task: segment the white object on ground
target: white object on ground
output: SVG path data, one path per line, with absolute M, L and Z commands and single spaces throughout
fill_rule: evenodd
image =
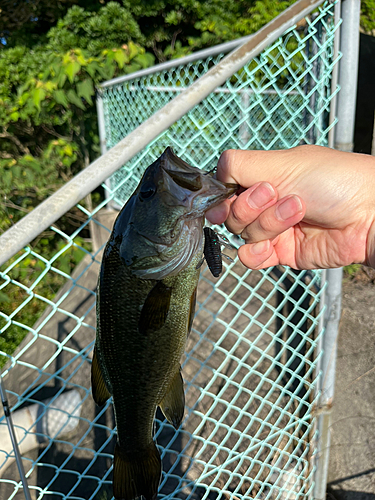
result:
M 49 399 L 12 412 L 12 418 L 19 449 L 22 455 L 53 438 L 58 438 L 74 430 L 78 425 L 81 408 L 81 396 L 77 390 L 70 390 L 59 395 L 55 400 Z M 0 479 L 4 473 L 5 470 L 15 459 L 6 421 L 5 419 L 0 422 Z

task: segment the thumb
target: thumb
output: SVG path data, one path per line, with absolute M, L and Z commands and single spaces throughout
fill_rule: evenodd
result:
M 216 176 L 218 180 L 228 183 L 236 183 L 245 188 L 248 188 L 260 181 L 268 181 L 277 188 L 282 179 L 283 175 L 290 169 L 290 150 L 255 151 L 231 150 L 227 150 L 222 153 L 218 162 Z

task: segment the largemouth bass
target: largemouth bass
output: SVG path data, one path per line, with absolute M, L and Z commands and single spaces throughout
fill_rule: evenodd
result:
M 95 402 L 101 406 L 112 395 L 117 429 L 117 440 L 114 456 L 113 487 L 115 499 L 132 500 L 142 495 L 148 500 L 156 500 L 161 475 L 161 459 L 153 438 L 153 422 L 158 405 L 167 419 L 177 429 L 182 422 L 185 402 L 180 362 L 193 321 L 200 264 L 203 257 L 203 224 L 205 211 L 231 196 L 237 189 L 238 185 L 222 183 L 199 169 L 190 166 L 178 157 L 168 148 L 159 159 L 147 168 L 137 188 L 117 217 L 109 240 L 104 251 L 98 284 L 97 313 L 97 332 L 92 364 L 92 391 Z

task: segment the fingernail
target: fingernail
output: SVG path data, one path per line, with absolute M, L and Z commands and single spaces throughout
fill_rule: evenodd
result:
M 292 196 L 280 204 L 276 209 L 276 216 L 280 219 L 284 221 L 294 216 L 302 210 L 302 205 L 300 199 L 296 196 Z
M 249 195 L 248 200 L 248 204 L 253 208 L 261 208 L 274 198 L 275 198 L 275 191 L 273 187 L 267 182 L 263 182 Z
M 253 254 L 258 255 L 259 255 L 268 251 L 270 245 L 270 241 L 269 240 L 265 240 L 254 244 L 251 246 L 251 250 Z

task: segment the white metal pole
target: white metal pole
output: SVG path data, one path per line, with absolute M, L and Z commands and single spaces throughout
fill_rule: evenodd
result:
M 314 500 L 325 500 L 328 473 L 330 438 L 331 411 L 334 395 L 335 372 L 337 352 L 337 342 L 341 312 L 342 274 L 342 268 L 338 269 L 330 269 L 326 271 L 327 285 L 325 296 L 325 309 L 324 322 L 325 330 L 322 342 L 323 356 L 321 363 L 321 380 L 320 385 L 321 395 L 319 407 L 318 428 L 319 439 L 316 460 L 317 470 L 315 476 Z M 357 88 L 359 45 L 360 0 L 342 0 L 341 7 L 342 24 L 340 30 L 340 49 L 343 54 L 339 64 L 339 79 L 340 91 L 338 96 L 337 111 L 338 122 L 335 135 L 335 148 L 344 151 L 353 151 L 353 145 L 355 112 Z
M 337 94 L 336 94 L 338 82 L 338 77 L 339 61 L 334 66 L 332 71 L 331 82 L 331 95 L 335 94 L 334 96 L 331 101 L 329 118 L 329 122 L 330 126 L 336 119 L 337 107 Z M 334 23 L 336 27 L 334 42 L 333 59 L 335 61 L 339 58 L 340 36 L 341 10 L 341 0 L 338 0 L 334 8 Z M 334 137 L 336 126 L 330 129 L 328 136 L 328 147 L 333 148 L 334 146 Z
M 354 128 L 356 105 L 359 52 L 359 40 L 360 34 L 359 29 L 361 0 L 342 0 L 341 7 L 342 24 L 340 30 L 340 49 L 342 53 L 342 57 L 339 64 L 339 79 L 340 91 L 338 97 L 338 101 L 337 114 L 338 122 L 336 126 L 335 143 L 335 148 L 344 151 L 353 151 L 354 142 Z
M 98 127 L 100 146 L 101 155 L 103 155 L 108 151 L 107 146 L 107 142 L 105 126 L 104 106 L 103 99 L 100 93 L 97 91 L 96 102 L 97 113 L 98 123 Z M 110 190 L 110 180 L 106 178 L 105 184 Z M 106 200 L 109 198 L 109 193 L 106 189 L 104 195 Z
M 9 434 L 13 449 L 23 488 L 25 497 L 26 500 L 31 500 L 30 492 L 28 486 L 27 480 L 25 474 L 16 436 L 13 424 L 12 417 L 1 375 L 1 369 L 0 372 L 0 395 L 5 417 L 7 423 Z

